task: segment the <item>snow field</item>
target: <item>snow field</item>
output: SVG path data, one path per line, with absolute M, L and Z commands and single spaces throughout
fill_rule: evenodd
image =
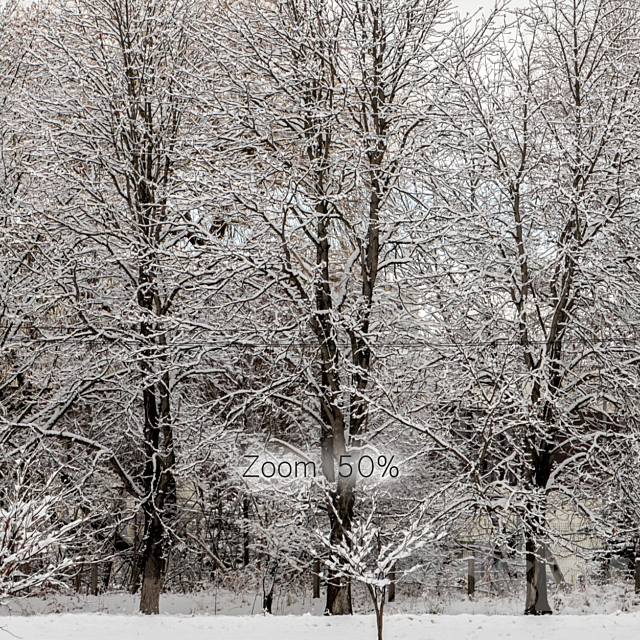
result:
M 4 618 L 1 626 L 7 640 L 16 637 L 26 640 L 132 640 L 136 639 L 167 640 L 376 640 L 375 619 L 371 614 L 332 618 L 312 616 L 202 616 L 186 617 L 161 615 L 153 617 L 92 614 L 53 615 Z M 494 640 L 499 639 L 556 640 L 635 640 L 640 637 L 640 615 L 632 612 L 606 615 L 528 617 L 523 616 L 447 615 L 393 615 L 385 619 L 384 640 Z

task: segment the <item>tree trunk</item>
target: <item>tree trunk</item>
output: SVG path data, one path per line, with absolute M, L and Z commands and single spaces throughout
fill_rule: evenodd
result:
M 315 559 L 313 565 L 313 598 L 316 599 L 320 598 L 320 572 L 321 568 L 319 559 Z
M 250 514 L 249 509 L 250 505 L 248 497 L 244 497 L 243 502 L 243 516 L 244 520 L 243 527 L 243 566 L 247 567 L 249 563 L 249 516 Z
M 552 614 L 547 597 L 546 572 L 546 551 L 545 544 L 538 542 L 544 538 L 546 517 L 546 500 L 544 496 L 553 464 L 552 444 L 553 438 L 550 438 L 536 447 L 527 439 L 526 446 L 528 462 L 527 480 L 534 493 L 539 493 L 538 497 L 527 505 L 522 521 L 526 524 L 525 535 L 527 593 L 525 607 L 525 615 Z M 552 427 L 553 414 L 550 405 L 546 403 L 542 412 L 545 422 L 549 427 L 549 431 L 553 434 Z M 537 402 L 540 396 L 540 390 L 537 382 L 532 392 L 532 399 Z
M 384 594 L 382 600 L 380 609 L 377 613 L 377 636 L 378 640 L 383 640 L 383 614 L 384 598 Z
M 548 602 L 546 583 L 546 564 L 541 554 L 545 552 L 542 545 L 536 550 L 535 542 L 532 536 L 528 535 L 526 543 L 526 566 L 527 596 L 525 608 L 525 615 L 532 615 L 551 614 L 552 612 Z
M 383 618 L 385 601 L 386 591 L 386 586 L 380 589 L 371 585 L 367 585 L 368 590 L 374 605 L 377 629 L 377 636 L 378 640 L 383 640 Z
M 93 563 L 91 567 L 90 590 L 90 594 L 94 596 L 98 596 L 98 573 L 99 567 L 98 563 Z
M 353 486 L 354 482 L 352 478 L 356 474 L 351 474 L 348 478 L 338 477 L 338 491 L 332 497 L 329 514 L 331 525 L 331 545 L 338 544 L 344 539 L 344 531 L 350 531 L 353 514 L 354 501 Z M 327 586 L 327 596 L 325 614 L 336 615 L 353 615 L 351 595 L 351 582 L 348 577 L 344 576 L 337 577 L 333 571 L 329 570 Z
M 172 474 L 175 458 L 170 418 L 169 387 L 169 378 L 166 371 L 157 385 L 151 385 L 143 390 L 143 395 L 145 422 L 145 450 L 146 462 L 144 472 L 144 484 L 148 497 L 144 505 L 145 523 L 144 549 L 141 562 L 142 584 L 140 611 L 144 614 L 158 614 L 165 558 L 165 545 L 167 541 L 163 519 L 168 520 L 174 515 L 177 498 L 175 480 Z M 141 334 L 146 335 L 149 329 L 144 328 Z M 163 439 L 161 446 L 160 439 L 162 433 Z M 160 450 L 164 455 L 158 455 Z
M 272 614 L 273 591 L 274 587 L 278 564 L 277 557 L 271 557 L 268 564 L 266 573 L 263 582 L 263 591 L 264 595 L 263 600 L 263 611 L 266 613 Z
M 113 564 L 113 560 L 106 563 L 102 586 L 102 592 L 106 592 L 108 589 L 112 570 Z
M 395 602 L 396 590 L 396 569 L 395 564 L 390 571 L 389 576 L 390 582 L 388 590 L 388 602 L 390 603 Z
M 475 558 L 471 556 L 468 560 L 468 596 L 473 598 L 475 591 Z
M 636 558 L 634 567 L 635 569 L 635 593 L 640 593 L 640 558 Z
M 344 539 L 344 531 L 350 530 L 353 514 L 355 479 L 354 465 L 351 473 L 345 478 L 345 471 L 338 468 L 337 490 L 328 497 L 328 512 L 331 529 L 330 539 L 332 544 L 338 544 Z M 323 430 L 321 439 L 322 465 L 323 473 L 329 483 L 336 482 L 334 459 L 337 452 L 344 453 L 346 450 L 344 440 L 344 423 L 342 415 L 338 408 L 334 406 L 334 415 L 337 416 L 338 424 Z M 349 579 L 345 577 L 336 577 L 334 572 L 329 568 L 326 595 L 325 615 L 349 615 L 353 614 L 351 599 L 351 585 Z M 321 411 L 325 424 L 331 425 L 331 419 L 324 403 Z M 349 457 L 349 464 L 353 465 L 358 463 Z
M 142 614 L 159 614 L 159 604 L 162 582 L 163 554 L 163 531 L 161 522 L 156 514 L 149 515 L 151 522 L 147 532 L 142 562 L 143 574 L 140 608 Z
M 345 577 L 337 578 L 330 575 L 327 587 L 327 593 L 326 614 L 335 615 L 353 615 L 351 599 L 351 582 Z

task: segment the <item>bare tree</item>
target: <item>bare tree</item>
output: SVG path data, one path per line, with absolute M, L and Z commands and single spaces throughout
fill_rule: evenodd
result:
M 42 230 L 36 261 L 41 272 L 38 293 L 33 302 L 34 331 L 30 342 L 39 359 L 30 376 L 31 387 L 39 390 L 14 419 L 11 427 L 87 450 L 107 464 L 145 518 L 141 554 L 141 612 L 158 613 L 162 579 L 175 512 L 177 448 L 194 442 L 188 429 L 179 441 L 179 385 L 203 370 L 196 365 L 210 345 L 206 339 L 194 342 L 193 322 L 209 313 L 202 277 L 215 281 L 211 247 L 221 236 L 205 222 L 207 194 L 201 189 L 198 201 L 190 197 L 195 159 L 194 138 L 204 139 L 200 111 L 194 106 L 199 56 L 193 46 L 192 28 L 206 11 L 203 3 L 135 0 L 107 0 L 97 3 L 80 1 L 53 5 L 29 59 L 40 83 L 31 89 L 32 105 L 25 108 L 37 150 L 29 172 L 42 186 L 29 219 Z M 196 299 L 196 282 L 203 286 Z
M 403 243 L 410 196 L 403 200 L 417 148 L 425 141 L 416 134 L 424 128 L 425 112 L 420 109 L 421 94 L 433 77 L 444 38 L 438 28 L 446 15 L 444 2 L 300 2 L 293 0 L 277 7 L 233 4 L 221 29 L 215 25 L 221 68 L 227 79 L 219 95 L 222 112 L 227 113 L 229 152 L 235 159 L 228 174 L 229 189 L 251 228 L 245 246 L 255 270 L 255 292 L 268 290 L 282 312 L 287 309 L 287 320 L 255 338 L 280 342 L 273 355 L 303 364 L 308 403 L 281 393 L 276 382 L 261 391 L 263 398 L 279 394 L 284 403 L 297 403 L 319 427 L 323 475 L 335 488 L 328 509 L 334 543 L 338 544 L 351 525 L 357 472 L 347 473 L 348 468 L 354 469 L 370 418 L 367 394 L 374 366 L 376 343 L 388 331 L 386 310 L 384 278 L 396 262 L 398 245 Z M 329 580 L 326 611 L 338 614 L 351 613 L 350 581 L 338 576 Z
M 513 534 L 515 513 L 521 517 L 526 549 L 527 579 L 526 614 L 551 612 L 546 599 L 543 546 L 551 533 L 546 515 L 549 505 L 569 501 L 579 514 L 581 510 L 575 483 L 581 466 L 604 433 L 611 435 L 615 422 L 609 410 L 625 421 L 635 420 L 633 383 L 636 374 L 625 365 L 635 352 L 635 312 L 621 300 L 636 300 L 637 285 L 632 258 L 623 238 L 636 236 L 636 124 L 638 84 L 635 71 L 637 12 L 618 3 L 556 0 L 537 3 L 519 15 L 501 43 L 456 69 L 456 89 L 449 94 L 448 108 L 442 111 L 452 136 L 451 154 L 446 157 L 439 223 L 448 230 L 431 251 L 430 334 L 448 360 L 448 379 L 435 377 L 442 404 L 458 413 L 465 437 L 481 452 L 472 473 L 502 542 Z

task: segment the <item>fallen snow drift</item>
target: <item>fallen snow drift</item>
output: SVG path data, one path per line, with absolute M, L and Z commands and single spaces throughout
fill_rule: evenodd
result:
M 308 615 L 300 616 L 205 616 L 183 617 L 162 615 L 153 617 L 92 614 L 53 615 L 3 618 L 2 625 L 3 630 L 25 640 L 122 640 L 139 639 L 160 640 L 245 640 L 249 639 L 270 640 L 376 640 L 375 619 L 371 615 L 328 618 Z M 522 616 L 482 615 L 435 616 L 431 615 L 393 615 L 385 619 L 384 639 L 389 640 L 403 639 L 410 640 L 493 640 L 502 638 L 536 640 L 634 640 L 640 637 L 640 613 L 618 613 L 606 615 L 526 617 Z

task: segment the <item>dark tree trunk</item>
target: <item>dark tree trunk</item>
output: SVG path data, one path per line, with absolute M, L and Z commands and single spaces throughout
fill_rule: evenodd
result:
M 525 615 L 552 614 L 547 597 L 546 574 L 546 544 L 539 541 L 544 539 L 546 516 L 546 500 L 544 496 L 554 460 L 552 444 L 556 433 L 552 409 L 549 403 L 545 403 L 542 413 L 543 419 L 547 426 L 546 440 L 540 442 L 537 447 L 533 445 L 531 440 L 527 439 L 526 446 L 528 462 L 527 479 L 532 492 L 538 496 L 527 505 L 522 520 L 525 525 L 526 574 L 527 590 L 525 608 Z M 539 387 L 536 383 L 532 393 L 532 399 L 537 402 L 540 394 Z M 557 389 L 559 383 L 554 379 L 553 383 Z
M 98 563 L 93 563 L 91 567 L 90 590 L 90 594 L 94 596 L 98 596 L 98 579 L 99 567 Z
M 474 596 L 475 592 L 475 559 L 476 558 L 472 557 L 468 559 L 468 595 L 470 598 Z
M 337 489 L 330 495 L 327 506 L 331 529 L 330 539 L 332 544 L 339 544 L 344 538 L 344 531 L 350 531 L 353 515 L 355 479 L 356 477 L 354 464 L 358 461 L 349 457 L 349 462 L 352 466 L 352 473 L 345 477 L 346 469 L 338 468 Z M 344 417 L 339 407 L 333 402 L 323 402 L 321 411 L 326 427 L 323 431 L 321 439 L 322 465 L 323 473 L 330 484 L 336 482 L 335 465 L 336 456 L 346 455 Z M 351 590 L 350 581 L 345 577 L 335 577 L 335 571 L 328 570 L 325 615 L 352 615 Z M 323 374 L 323 382 L 329 390 L 337 383 L 328 364 Z M 329 394 L 332 401 L 334 395 Z
M 249 517 L 250 513 L 249 509 L 250 505 L 248 496 L 243 499 L 243 520 L 244 518 L 243 527 L 243 566 L 247 567 L 249 563 Z
M 149 515 L 150 520 L 144 542 L 144 550 L 142 560 L 143 573 L 140 608 L 142 614 L 159 614 L 159 603 L 162 584 L 163 556 L 163 527 L 156 513 Z
M 313 565 L 313 598 L 316 599 L 320 598 L 320 572 L 321 568 L 319 559 L 315 559 Z
M 104 576 L 103 575 L 102 591 L 103 593 L 108 591 L 111 574 L 113 565 L 113 561 L 106 562 Z
M 152 385 L 143 390 L 145 421 L 145 447 L 146 463 L 144 473 L 144 484 L 148 497 L 144 505 L 145 522 L 144 547 L 141 561 L 142 583 L 140 610 L 142 614 L 158 614 L 167 541 L 163 519 L 169 519 L 175 510 L 176 498 L 176 484 L 172 473 L 175 457 L 170 420 L 169 387 L 168 373 L 164 373 L 157 385 Z M 147 333 L 148 328 L 143 328 L 143 335 Z
M 338 545 L 344 538 L 344 532 L 350 530 L 353 517 L 354 499 L 353 487 L 355 483 L 353 479 L 355 474 L 351 474 L 348 478 L 338 477 L 338 491 L 332 497 L 329 513 L 331 528 L 331 543 Z M 327 596 L 325 613 L 333 615 L 352 615 L 351 582 L 346 576 L 338 577 L 330 569 L 327 584 Z
M 377 640 L 383 640 L 383 621 L 386 587 L 380 589 L 371 585 L 367 585 L 369 593 L 373 602 L 376 616 L 377 634 Z
M 270 557 L 263 583 L 263 611 L 270 614 L 272 613 L 273 593 L 278 564 L 277 557 Z
M 536 615 L 551 614 L 552 612 L 548 602 L 546 582 L 546 563 L 543 556 L 544 548 L 541 544 L 536 550 L 536 544 L 533 536 L 528 534 L 526 544 L 526 569 L 527 595 L 525 609 L 525 615 Z
M 338 578 L 332 577 L 330 571 L 329 580 L 327 584 L 327 592 L 326 613 L 333 615 L 352 615 L 353 613 L 351 598 L 351 582 L 346 577 Z

